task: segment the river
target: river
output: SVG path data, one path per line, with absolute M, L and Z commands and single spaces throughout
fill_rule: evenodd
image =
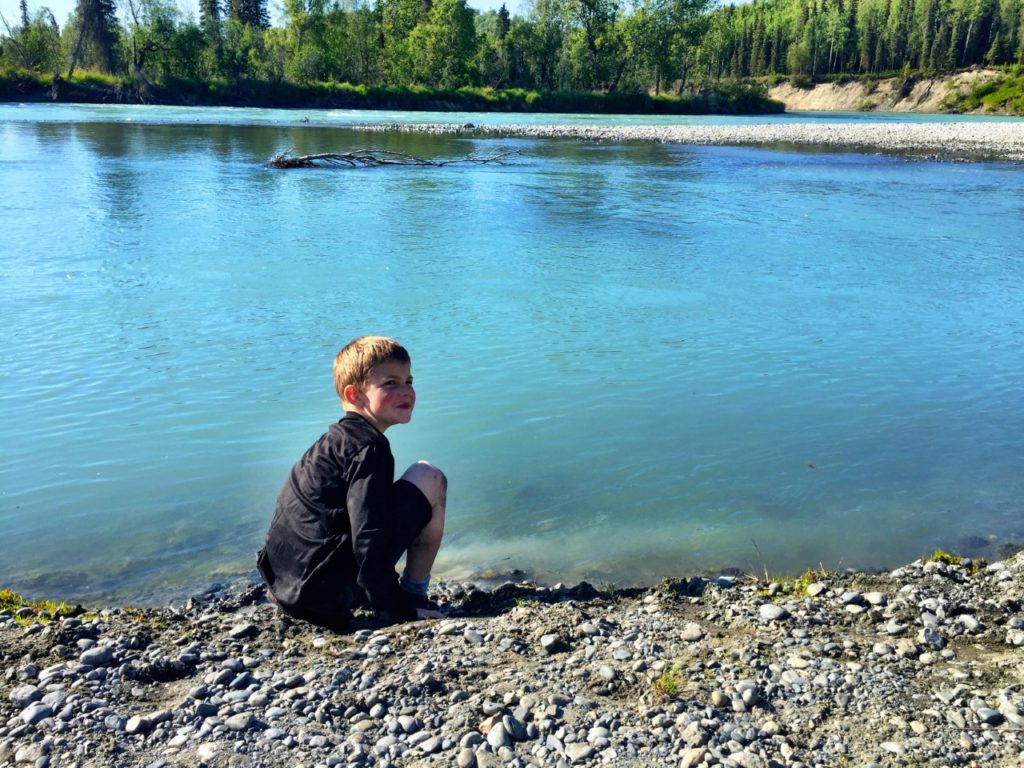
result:
M 436 574 L 458 578 L 521 572 L 542 581 L 638 582 L 725 568 L 777 573 L 817 566 L 887 568 L 942 547 L 984 556 L 1024 534 L 1024 165 L 1007 163 L 956 164 L 845 152 L 364 133 L 360 122 L 421 121 L 439 116 L 363 113 L 0 104 L 2 355 L 0 359 L 0 584 L 43 597 L 156 601 L 250 573 L 280 485 L 293 461 L 341 412 L 331 384 L 331 358 L 341 345 L 361 333 L 393 334 L 411 350 L 419 398 L 413 422 L 388 431 L 399 465 L 429 457 L 451 477 L 448 528 Z M 511 165 L 282 171 L 264 165 L 273 154 L 351 150 L 368 145 L 437 160 L 514 150 Z M 643 118 L 575 117 L 561 120 L 639 124 Z M 836 119 L 813 115 L 755 118 L 760 121 Z M 458 122 L 492 122 L 496 116 L 451 115 Z

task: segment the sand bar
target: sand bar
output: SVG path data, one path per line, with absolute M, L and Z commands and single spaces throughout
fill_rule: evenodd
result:
M 830 147 L 853 150 L 905 154 L 943 159 L 1024 161 L 1024 121 L 1001 122 L 945 122 L 923 123 L 883 122 L 857 123 L 769 123 L 754 125 L 611 126 L 443 124 L 429 123 L 407 124 L 375 124 L 360 126 L 361 130 L 467 135 L 485 137 L 539 138 L 573 138 L 594 141 L 648 141 L 689 145 L 736 145 Z

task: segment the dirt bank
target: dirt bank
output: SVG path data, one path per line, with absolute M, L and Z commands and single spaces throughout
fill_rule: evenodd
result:
M 872 111 L 933 113 L 944 112 L 943 102 L 958 93 L 966 93 L 979 83 L 1000 75 L 996 70 L 981 69 L 967 71 L 935 79 L 916 79 L 911 83 L 900 77 L 867 82 L 863 81 L 850 81 L 842 84 L 820 83 L 808 88 L 797 88 L 786 81 L 770 89 L 769 97 L 784 103 L 787 111 Z

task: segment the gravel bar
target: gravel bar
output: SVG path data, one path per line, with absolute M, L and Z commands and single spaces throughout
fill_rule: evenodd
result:
M 594 141 L 645 141 L 697 145 L 809 146 L 916 155 L 942 159 L 1024 161 L 1024 121 L 1019 122 L 865 123 L 810 123 L 798 124 L 770 123 L 757 125 L 667 126 L 486 125 L 425 123 L 415 124 L 374 124 L 359 126 L 359 130 L 469 135 L 481 137 L 550 138 L 573 138 Z
M 266 599 L 262 586 L 240 584 L 157 610 L 112 607 L 49 623 L 27 610 L 0 612 L 0 766 L 83 768 L 417 766 L 480 768 L 671 765 L 686 768 L 800 768 L 808 766 L 1020 766 L 1024 760 L 1024 555 L 1019 553 L 998 562 L 920 560 L 888 573 L 809 572 L 804 578 L 767 583 L 754 577 L 725 575 L 665 580 L 654 587 L 603 591 L 586 584 L 546 587 L 510 582 L 486 591 L 466 582 L 441 584 L 436 595 L 450 610 L 445 619 L 383 627 L 361 613 L 351 634 L 334 634 L 285 619 Z

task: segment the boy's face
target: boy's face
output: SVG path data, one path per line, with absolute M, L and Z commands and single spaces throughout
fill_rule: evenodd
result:
M 356 410 L 382 432 L 392 425 L 406 423 L 410 421 L 416 398 L 411 371 L 411 366 L 407 363 L 387 361 L 372 368 L 368 381 L 360 387 L 349 385 L 352 389 L 346 388 L 346 395 Z

